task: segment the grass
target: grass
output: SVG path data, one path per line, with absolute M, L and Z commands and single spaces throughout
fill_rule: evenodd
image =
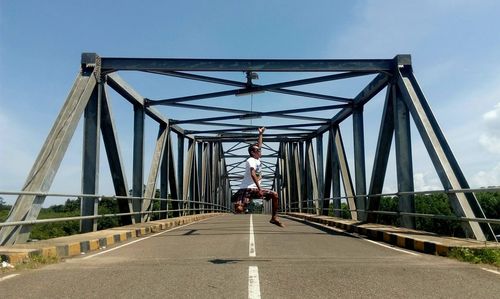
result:
M 42 266 L 52 264 L 58 263 L 61 259 L 59 257 L 55 256 L 43 256 L 39 254 L 33 254 L 26 260 L 21 263 L 17 264 L 14 268 L 0 268 L 0 273 L 4 273 L 10 271 L 14 271 L 30 269 L 36 269 Z
M 0 222 L 4 222 L 7 218 L 9 211 L 10 210 L 0 210 Z
M 488 264 L 493 265 L 500 268 L 500 249 L 496 248 L 454 248 L 449 252 L 449 257 L 462 261 L 477 264 Z

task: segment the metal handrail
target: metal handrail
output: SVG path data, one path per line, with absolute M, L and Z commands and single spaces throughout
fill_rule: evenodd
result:
M 191 211 L 204 211 L 208 209 L 216 211 L 229 211 L 229 208 L 223 205 L 213 203 L 179 199 L 172 199 L 126 196 L 121 196 L 111 195 L 113 196 L 90 194 L 75 194 L 53 193 L 43 192 L 21 191 L 16 192 L 12 191 L 4 191 L 0 190 L 0 194 L 7 195 L 29 195 L 42 196 L 65 197 L 89 197 L 98 199 L 102 198 L 119 199 L 138 199 L 143 200 L 181 202 L 187 204 L 192 204 L 203 205 L 204 208 L 193 208 L 175 209 L 159 210 L 135 212 L 106 214 L 85 216 L 63 217 L 58 218 L 42 219 L 6 222 L 0 223 L 0 227 L 22 225 L 31 225 L 44 223 L 48 223 L 89 219 L 94 219 L 125 216 L 132 215 L 141 215 L 159 213 Z
M 500 187 L 487 187 L 485 188 L 479 188 L 438 190 L 420 191 L 415 191 L 411 192 L 409 191 L 389 193 L 374 194 L 332 197 L 320 199 L 321 198 L 313 198 L 312 201 L 323 201 L 339 199 L 375 197 L 390 196 L 398 197 L 402 195 L 434 194 L 439 193 L 450 194 L 476 192 L 493 192 L 500 191 Z M 334 211 L 338 211 L 361 212 L 375 214 L 382 214 L 400 216 L 410 216 L 418 218 L 427 218 L 458 221 L 463 222 L 471 221 L 481 223 L 487 223 L 500 224 L 500 219 L 482 218 L 478 218 L 462 217 L 433 214 L 414 213 L 404 212 L 383 211 L 379 211 L 355 209 L 331 209 Z M 310 209 L 315 210 L 330 210 L 328 209 L 322 209 L 301 207 L 306 210 Z M 297 206 L 300 202 L 294 202 L 287 204 L 290 206 Z

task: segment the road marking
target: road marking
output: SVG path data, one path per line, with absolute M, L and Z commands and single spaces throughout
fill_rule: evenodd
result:
M 81 258 L 84 259 L 89 259 L 96 256 L 110 252 L 121 248 L 138 242 L 143 241 L 156 236 L 159 235 L 176 230 L 184 227 L 210 219 L 211 218 L 208 218 L 190 223 L 180 226 L 161 232 L 142 238 L 138 239 L 122 245 L 117 246 L 107 250 L 91 255 Z
M 368 239 L 363 238 L 356 234 L 350 233 L 341 229 L 335 228 L 337 227 L 328 226 L 326 225 L 313 222 L 309 222 L 315 225 L 316 225 L 324 227 L 334 231 L 349 235 L 350 236 L 381 246 L 390 249 L 404 253 L 416 256 L 421 256 L 420 254 L 412 252 L 407 250 L 396 248 L 392 246 L 384 244 L 380 242 L 375 241 Z M 310 221 L 299 219 L 303 222 L 308 222 Z M 291 217 L 292 218 L 298 219 L 299 218 Z
M 259 299 L 261 298 L 260 291 L 260 285 L 259 280 L 258 267 L 256 266 L 249 266 L 249 272 L 248 293 L 248 298 L 251 299 Z
M 7 276 L 0 278 L 0 282 L 1 282 L 14 277 L 20 275 L 18 274 L 10 274 L 12 275 L 7 275 Z
M 380 243 L 380 242 L 375 241 L 358 237 L 359 238 L 368 242 L 384 247 L 397 251 L 405 253 L 416 256 L 420 256 L 420 254 L 412 252 L 411 252 L 407 250 L 396 248 L 392 246 Z
M 482 270 L 490 272 L 495 274 L 500 275 L 500 272 L 495 270 L 484 268 L 481 267 Z
M 250 216 L 250 222 L 249 241 L 249 256 L 252 257 L 256 257 L 255 240 L 254 235 L 253 220 L 252 213 Z

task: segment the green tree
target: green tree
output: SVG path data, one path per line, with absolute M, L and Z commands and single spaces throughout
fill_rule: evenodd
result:
M 496 191 L 497 192 L 480 192 L 476 193 L 477 198 L 482 208 L 486 218 L 493 219 L 500 219 L 500 192 Z M 500 234 L 500 224 L 491 224 L 492 229 L 493 229 L 496 235 Z
M 453 210 L 452 210 L 448 196 L 443 193 L 435 193 L 427 195 L 416 195 L 415 198 L 416 213 L 450 216 L 454 216 Z M 430 218 L 416 217 L 416 229 L 426 231 L 432 232 L 444 235 L 455 236 L 464 236 L 464 233 L 460 221 L 452 220 L 432 219 Z
M 119 213 L 118 207 L 116 199 L 108 197 L 104 197 L 99 201 L 98 210 L 98 215 L 109 214 L 114 214 Z M 96 229 L 101 230 L 118 226 L 120 225 L 118 217 L 106 217 L 104 218 L 99 218 L 97 222 L 98 228 Z
M 8 215 L 10 211 L 12 206 L 11 205 L 7 205 L 5 200 L 3 199 L 5 198 L 0 197 L 0 222 L 2 222 L 6 220 Z
M 379 209 L 380 211 L 397 212 L 398 210 L 398 198 L 396 197 L 381 197 L 380 200 L 380 204 Z M 396 226 L 400 225 L 399 224 L 399 220 L 397 216 L 391 215 L 378 214 L 377 217 L 377 221 L 378 223 Z

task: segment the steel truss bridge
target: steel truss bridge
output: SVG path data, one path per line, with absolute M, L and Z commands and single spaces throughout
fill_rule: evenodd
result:
M 230 198 L 242 177 L 248 144 L 257 141 L 256 128 L 260 126 L 252 123 L 252 119 L 260 118 L 266 126 L 263 162 L 266 168 L 263 186 L 275 189 L 280 194 L 280 210 L 284 212 L 305 212 L 326 216 L 331 208 L 339 216 L 342 198 L 346 200 L 352 219 L 374 223 L 378 211 L 392 143 L 394 139 L 397 170 L 397 181 L 401 226 L 415 228 L 415 211 L 410 122 L 414 122 L 456 215 L 461 220 L 468 236 L 480 240 L 494 240 L 495 236 L 474 194 L 468 184 L 445 138 L 413 73 L 410 55 L 398 55 L 391 59 L 326 59 L 308 60 L 286 59 L 194 59 L 101 57 L 94 53 L 82 53 L 81 69 L 53 126 L 13 207 L 6 222 L 1 224 L 0 245 L 6 246 L 26 242 L 44 202 L 49 190 L 78 124 L 83 117 L 83 144 L 81 201 L 81 231 L 88 232 L 97 230 L 99 191 L 100 142 L 102 138 L 112 178 L 119 214 L 107 216 L 119 216 L 123 225 L 149 221 L 153 212 L 165 219 L 171 211 L 177 216 L 207 212 L 231 211 Z M 177 96 L 174 87 L 160 97 L 142 95 L 121 77 L 132 73 L 155 78 L 187 81 L 217 87 L 216 91 Z M 131 187 L 126 177 L 122 150 L 119 146 L 117 130 L 110 99 L 111 91 L 129 102 L 133 109 L 133 167 Z M 368 183 L 365 163 L 364 106 L 380 92 L 386 92 L 372 172 Z M 148 117 L 158 125 L 158 132 L 148 176 L 144 178 L 145 158 L 145 122 Z M 252 96 L 258 93 L 279 94 L 279 99 L 243 110 L 240 98 L 231 96 Z M 347 119 L 352 119 L 354 166 L 349 165 L 340 126 Z M 360 85 L 353 97 L 335 95 L 332 85 L 347 81 Z M 259 75 L 279 79 L 272 83 L 256 84 Z M 191 111 L 191 114 L 168 114 L 173 111 Z M 175 115 L 197 115 L 191 118 L 179 119 Z M 153 209 L 153 201 L 160 201 L 159 209 Z M 160 189 L 159 197 L 154 194 Z

